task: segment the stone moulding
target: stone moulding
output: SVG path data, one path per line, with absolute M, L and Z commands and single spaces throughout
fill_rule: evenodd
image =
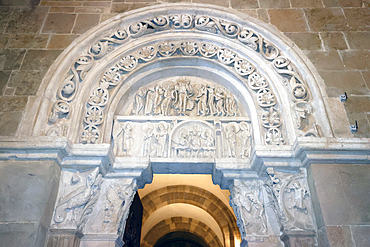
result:
M 120 15 L 88 32 L 73 43 L 53 65 L 44 79 L 43 83 L 48 85 L 33 130 L 33 135 L 51 135 L 66 136 L 74 142 L 97 143 L 105 142 L 110 134 L 109 127 L 111 115 L 107 116 L 101 108 L 106 106 L 110 113 L 115 110 L 107 89 L 121 88 L 125 82 L 124 78 L 113 77 L 107 88 L 97 88 L 99 81 L 90 79 L 97 76 L 102 67 L 111 68 L 113 57 L 120 51 L 131 50 L 136 46 L 142 49 L 122 57 L 118 75 L 123 77 L 136 72 L 136 67 L 142 63 L 151 63 L 161 57 L 181 54 L 188 57 L 198 55 L 218 61 L 224 66 L 233 68 L 235 73 L 250 91 L 255 92 L 255 103 L 244 107 L 256 108 L 258 104 L 262 109 L 253 110 L 260 118 L 253 128 L 254 133 L 266 145 L 275 144 L 292 143 L 297 136 L 332 136 L 318 86 L 312 66 L 305 64 L 305 59 L 301 52 L 287 44 L 287 40 L 269 27 L 251 18 L 237 16 L 235 12 L 226 14 L 221 8 L 199 5 L 179 4 L 177 5 L 161 5 Z M 175 35 L 186 32 L 198 38 L 163 48 L 163 42 L 153 46 L 146 46 L 142 43 L 151 38 L 160 41 L 171 32 Z M 253 66 L 268 74 L 267 85 L 252 73 Z M 200 42 L 208 35 L 220 43 L 225 43 L 228 48 L 218 47 L 211 43 Z M 94 118 L 95 123 L 87 122 L 79 109 L 85 107 Z M 91 96 L 105 95 L 104 102 L 92 103 L 87 99 L 91 91 Z M 236 50 L 231 49 L 237 43 L 247 56 L 237 56 Z M 280 112 L 284 121 L 283 125 L 275 121 Z M 287 134 L 284 138 L 280 138 L 280 131 Z M 256 128 L 264 130 L 260 135 Z M 94 93 L 87 88 L 96 88 Z M 266 87 L 271 84 L 271 92 Z M 246 58 L 252 58 L 251 64 Z

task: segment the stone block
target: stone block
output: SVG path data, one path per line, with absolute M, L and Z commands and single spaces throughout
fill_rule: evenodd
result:
M 370 112 L 370 97 L 364 97 L 350 96 L 344 103 L 345 109 L 346 107 L 347 114 L 350 113 L 369 112 Z
M 61 7 L 55 6 L 57 7 L 51 7 L 49 12 L 54 13 L 73 13 L 75 9 L 75 7 Z
M 363 70 L 365 70 L 370 69 L 370 51 L 368 50 L 350 50 L 346 51 L 340 51 L 341 56 L 343 60 L 344 66 L 345 64 L 346 69 Z
M 335 87 L 341 90 L 341 95 L 344 91 L 349 95 L 355 94 L 356 95 L 369 95 L 370 92 L 366 85 L 360 72 L 358 71 L 348 71 L 345 70 L 341 71 L 321 71 L 319 72 L 325 83 L 329 87 Z M 339 97 L 339 95 L 336 96 Z
M 11 73 L 11 71 L 0 71 L 0 95 L 2 94 L 3 90 L 7 84 L 8 81 Z
M 363 77 L 368 88 L 370 89 L 370 70 L 364 70 L 366 71 L 361 71 Z
M 0 49 L 0 70 L 15 70 L 19 69 L 25 53 L 25 50 L 21 49 Z
M 258 18 L 261 20 L 267 23 L 269 23 L 270 20 L 266 9 L 259 9 L 257 10 Z
M 321 48 L 321 41 L 318 33 L 305 33 L 299 32 L 301 33 L 284 33 L 287 37 L 291 39 L 300 49 L 307 50 L 320 50 Z
M 308 30 L 308 28 L 305 19 L 303 10 L 299 9 L 270 9 L 272 10 L 268 10 L 269 15 L 271 24 L 275 25 L 280 31 L 285 32 L 304 32 Z
M 260 6 L 260 8 L 290 8 L 290 5 L 289 0 L 259 0 Z
M 9 43 L 7 48 L 45 48 L 49 38 L 49 35 L 41 34 L 16 34 L 10 36 Z
M 343 10 L 348 21 L 349 29 L 352 31 L 359 31 L 363 30 L 366 31 L 370 31 L 370 12 L 368 8 L 345 8 Z
M 0 243 L 0 247 L 18 247 L 35 246 L 38 230 L 39 224 L 34 222 L 14 223 L 10 223 L 0 224 L 0 237 L 1 241 Z
M 358 246 L 369 246 L 370 240 L 370 226 L 351 226 L 350 228 L 351 230 L 353 239 L 357 247 Z
M 100 19 L 100 15 L 96 14 L 79 14 L 77 17 L 74 27 L 72 32 L 74 33 L 81 34 L 85 32 L 99 23 Z
M 52 64 L 62 51 L 60 50 L 28 50 L 22 65 L 21 70 L 41 70 L 46 71 L 49 67 Z
M 344 69 L 344 66 L 340 57 L 337 51 L 322 52 L 320 51 L 307 51 L 307 55 L 313 64 L 315 65 L 316 69 L 321 70 L 340 70 Z
M 346 20 L 341 9 L 339 8 L 317 8 L 313 9 L 305 9 L 306 16 L 308 21 L 308 23 L 312 31 L 341 31 L 346 30 L 347 21 Z
M 34 7 L 38 5 L 40 1 L 41 0 L 3 0 L 1 1 L 2 5 L 7 6 L 23 6 Z
M 231 7 L 235 9 L 245 9 L 245 8 L 249 9 L 258 8 L 258 1 L 256 0 L 230 0 Z
M 117 15 L 118 14 L 113 13 L 111 14 L 103 14 L 102 13 L 100 22 L 103 22 Z
M 362 7 L 362 0 L 323 0 L 325 7 Z
M 2 112 L 16 111 L 21 111 L 25 108 L 27 101 L 27 97 L 25 96 L 3 96 L 1 97 L 0 98 L 0 110 L 1 108 Z
M 5 48 L 8 42 L 10 35 L 6 34 L 2 34 L 0 37 L 0 49 L 3 48 Z
M 29 8 L 16 8 L 10 18 L 7 26 L 5 31 L 8 33 L 36 33 L 40 31 L 43 22 L 49 8 L 40 6 L 41 7 Z
M 350 122 L 350 124 L 355 124 L 355 121 L 357 121 L 358 125 L 358 130 L 355 132 L 353 132 L 353 136 L 359 138 L 369 138 L 370 136 L 370 128 L 368 120 L 366 113 L 360 112 L 362 113 L 352 113 L 348 112 L 347 114 Z
M 95 13 L 97 14 L 108 13 L 110 12 L 110 8 L 106 7 L 92 6 L 90 7 L 76 7 L 75 9 L 75 13 Z
M 50 49 L 62 49 L 67 48 L 70 43 L 78 37 L 80 36 L 78 35 L 52 35 L 48 44 L 47 48 Z
M 346 33 L 348 43 L 351 49 L 370 49 L 370 32 L 350 32 Z
M 257 10 L 253 9 L 238 9 L 238 11 L 252 17 L 257 18 L 258 18 Z
M 329 50 L 330 49 L 343 50 L 348 49 L 343 33 L 339 32 L 324 32 L 319 34 L 322 39 L 325 47 L 325 49 Z
M 154 3 L 119 3 L 112 3 L 112 8 L 111 12 L 114 13 L 121 13 L 136 9 L 150 6 L 154 4 Z
M 291 3 L 292 7 L 297 8 L 320 8 L 324 7 L 321 0 L 304 0 L 306 1 L 298 0 L 291 0 Z
M 37 91 L 45 73 L 46 72 L 38 71 L 13 71 L 8 84 L 9 87 L 16 87 L 15 95 L 35 95 Z
M 350 229 L 348 226 L 327 226 L 325 227 L 328 240 L 330 247 L 340 247 L 344 246 L 349 247 L 355 247 L 352 241 L 352 239 Z
M 44 2 L 45 1 L 41 2 L 41 5 L 46 6 L 56 6 L 67 7 L 71 7 L 82 6 L 83 2 L 81 1 L 46 1 Z
M 45 21 L 45 23 L 42 32 L 45 33 L 70 33 L 73 27 L 75 21 L 76 15 L 77 14 L 61 13 L 49 13 Z
M 1 222 L 37 222 L 47 226 L 50 224 L 55 202 L 58 188 L 60 173 L 60 167 L 53 161 L 0 161 L 0 208 Z
M 0 136 L 15 136 L 17 130 L 20 122 L 21 121 L 22 113 L 24 112 L 0 112 Z
M 12 7 L 8 7 L 0 6 L 0 33 L 3 33 L 11 16 L 13 9 Z
M 229 1 L 227 0 L 192 0 L 193 3 L 198 3 L 211 4 L 225 7 L 229 7 Z

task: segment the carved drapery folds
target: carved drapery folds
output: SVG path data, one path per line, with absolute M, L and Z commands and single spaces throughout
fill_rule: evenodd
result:
M 69 119 L 71 114 L 75 97 L 78 93 L 87 75 L 96 65 L 96 61 L 101 59 L 107 54 L 130 40 L 139 38 L 151 33 L 166 30 L 193 30 L 197 32 L 208 32 L 238 41 L 241 44 L 258 53 L 268 64 L 272 64 L 284 85 L 290 93 L 292 108 L 296 118 L 297 131 L 302 135 L 311 136 L 320 136 L 320 129 L 315 122 L 313 115 L 314 110 L 311 103 L 312 98 L 308 87 L 291 61 L 282 54 L 277 47 L 258 33 L 251 29 L 243 27 L 236 23 L 210 16 L 195 15 L 188 13 L 175 15 L 163 15 L 129 24 L 114 31 L 110 34 L 100 38 L 74 61 L 59 88 L 48 121 L 51 126 L 47 132 L 48 135 L 66 136 L 68 132 Z M 194 40 L 187 40 L 180 42 L 167 41 L 138 48 L 135 52 L 122 56 L 115 66 L 106 71 L 99 83 L 93 90 L 86 104 L 86 114 L 83 121 L 83 128 L 80 139 L 81 143 L 98 143 L 101 137 L 100 126 L 104 120 L 104 109 L 110 99 L 110 90 L 124 82 L 127 75 L 139 67 L 141 62 L 145 63 L 171 56 L 200 56 L 204 58 L 217 58 L 217 61 L 226 66 L 233 67 L 236 74 L 240 76 L 248 88 L 255 92 L 256 101 L 263 110 L 260 117 L 266 119 L 266 115 L 272 111 L 277 110 L 277 98 L 272 89 L 264 77 L 263 73 L 258 71 L 244 56 L 240 56 L 237 52 L 210 42 L 201 42 Z M 264 125 L 265 131 L 265 144 L 280 145 L 286 143 L 281 127 Z M 179 100 L 187 106 L 179 106 L 179 114 L 186 114 L 188 105 L 187 96 L 179 96 Z M 198 107 L 200 115 L 207 114 L 200 98 Z M 165 101 L 159 108 L 163 114 L 168 114 Z M 138 107 L 135 111 L 141 112 L 139 96 L 137 99 Z
M 122 235 L 125 227 L 125 223 L 129 213 L 129 209 L 135 194 L 137 190 L 136 181 L 132 179 L 104 179 L 99 172 L 99 168 L 83 173 L 62 171 L 61 184 L 59 191 L 58 197 L 54 212 L 51 229 L 56 229 L 67 230 L 77 230 L 85 234 L 113 234 Z

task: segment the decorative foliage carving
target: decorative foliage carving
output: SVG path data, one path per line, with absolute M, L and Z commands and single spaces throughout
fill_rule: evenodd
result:
M 238 180 L 234 180 L 234 184 L 231 190 L 230 200 L 230 204 L 234 210 L 235 214 L 237 217 L 237 222 L 242 238 L 246 240 L 248 236 L 255 235 L 267 235 L 267 229 L 265 211 L 262 192 L 263 193 L 262 181 L 258 180 L 250 180 L 246 181 Z
M 270 204 L 274 204 L 275 211 L 280 221 L 282 229 L 286 231 L 299 231 L 314 232 L 315 230 L 313 220 L 313 215 L 309 191 L 305 174 L 305 170 L 301 169 L 298 173 L 291 173 L 279 172 L 272 168 L 268 168 L 268 172 L 269 178 L 265 184 L 266 189 L 269 195 Z
M 78 84 L 82 82 L 95 63 L 94 61 L 100 59 L 116 46 L 125 43 L 129 37 L 136 38 L 149 33 L 172 29 L 189 29 L 194 28 L 198 30 L 222 35 L 239 41 L 262 55 L 263 58 L 272 63 L 277 72 L 282 75 L 282 80 L 288 80 L 293 102 L 308 101 L 310 93 L 307 86 L 297 72 L 290 60 L 281 55 L 279 50 L 270 42 L 250 29 L 244 29 L 237 24 L 210 16 L 194 16 L 190 14 L 180 14 L 168 16 L 160 16 L 130 24 L 126 30 L 120 29 L 113 32 L 109 35 L 101 38 L 88 49 L 87 54 L 82 54 L 71 67 L 57 93 L 57 100 L 63 101 L 63 111 L 59 107 L 61 102 L 54 105 L 49 118 L 49 124 L 55 124 L 57 119 L 66 118 L 71 111 L 70 104 L 78 91 Z M 247 60 L 238 57 L 234 51 L 208 43 L 198 43 L 194 41 L 189 40 L 178 43 L 169 41 L 154 45 L 147 46 L 132 54 L 124 56 L 116 65 L 106 72 L 100 82 L 101 88 L 108 89 L 116 86 L 124 80 L 125 74 L 138 68 L 139 60 L 146 62 L 154 60 L 159 56 L 167 57 L 175 54 L 179 49 L 184 56 L 194 56 L 198 54 L 204 57 L 209 58 L 217 55 L 218 60 L 225 65 L 234 65 L 235 71 L 243 77 L 247 77 L 249 87 L 253 90 L 261 90 L 258 97 L 262 99 L 270 98 L 268 105 L 273 106 L 276 102 L 271 89 L 263 89 L 268 87 L 268 83 L 261 74 L 253 74 L 257 71 Z M 307 128 L 299 128 L 308 135 L 312 134 Z M 305 118 L 310 119 L 313 115 L 307 113 Z M 313 124 L 315 120 L 309 120 L 309 127 Z M 262 107 L 268 107 L 265 103 Z
M 64 179 L 70 179 L 69 181 L 65 181 L 66 185 L 63 189 L 64 191 L 62 195 L 60 195 L 55 209 L 53 218 L 54 224 L 53 226 L 59 228 L 73 228 L 83 230 L 89 216 L 93 212 L 93 207 L 99 196 L 101 184 L 101 174 L 99 174 L 99 168 L 97 168 L 92 171 L 80 174 L 79 171 L 68 176 L 64 173 Z

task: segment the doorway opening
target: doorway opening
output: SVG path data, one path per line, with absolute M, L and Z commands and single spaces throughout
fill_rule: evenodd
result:
M 154 174 L 152 183 L 147 185 L 138 191 L 143 207 L 143 213 L 141 237 L 141 247 L 178 246 L 198 246 L 202 247 L 213 246 L 221 246 L 230 247 L 239 246 L 241 239 L 240 234 L 236 222 L 236 218 L 232 209 L 229 204 L 229 198 L 230 192 L 227 190 L 222 190 L 218 185 L 214 185 L 212 181 L 212 175 L 204 175 L 194 174 L 190 175 L 176 174 Z

